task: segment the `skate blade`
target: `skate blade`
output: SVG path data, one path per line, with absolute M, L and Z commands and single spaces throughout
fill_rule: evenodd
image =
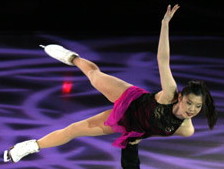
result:
M 4 153 L 4 162 L 8 162 L 12 160 L 11 159 L 9 155 L 9 151 L 7 150 L 5 150 Z

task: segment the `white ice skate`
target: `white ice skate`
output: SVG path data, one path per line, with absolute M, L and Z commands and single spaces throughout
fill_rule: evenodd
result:
M 44 48 L 45 52 L 50 56 L 64 63 L 65 64 L 72 66 L 74 66 L 74 64 L 72 62 L 73 59 L 79 56 L 78 54 L 63 47 L 59 45 L 53 44 L 51 44 L 46 46 L 40 45 L 39 46 L 43 48 Z
M 39 147 L 36 141 L 37 140 L 29 140 L 27 141 L 23 141 L 25 142 L 18 143 L 13 147 L 9 150 L 5 150 L 4 153 L 4 162 L 8 162 L 11 161 L 16 163 L 17 162 L 21 159 L 29 154 L 30 154 L 34 153 L 39 152 Z

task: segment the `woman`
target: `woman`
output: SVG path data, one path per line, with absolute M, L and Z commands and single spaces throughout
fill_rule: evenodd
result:
M 175 5 L 173 8 L 169 5 L 162 21 L 158 50 L 157 56 L 162 90 L 157 93 L 151 93 L 115 77 L 106 74 L 100 71 L 97 65 L 92 62 L 81 57 L 76 53 L 66 49 L 58 45 L 49 45 L 44 48 L 46 53 L 52 57 L 66 64 L 77 66 L 87 77 L 92 85 L 106 97 L 110 101 L 114 104 L 113 109 L 107 110 L 92 117 L 72 124 L 60 130 L 57 130 L 37 140 L 29 140 L 17 144 L 9 150 L 6 150 L 4 154 L 4 162 L 10 161 L 17 162 L 26 155 L 39 151 L 44 148 L 54 147 L 67 143 L 72 139 L 84 136 L 96 136 L 112 134 L 118 132 L 123 134 L 113 142 L 113 145 L 123 149 L 129 144 L 138 144 L 141 139 L 153 136 L 168 136 L 172 135 L 187 136 L 191 136 L 194 132 L 194 128 L 191 119 L 201 112 L 206 113 L 210 129 L 213 128 L 217 120 L 213 100 L 207 88 L 203 82 L 199 81 L 190 81 L 188 85 L 180 92 L 178 92 L 176 83 L 172 75 L 169 63 L 170 62 L 168 30 L 170 20 L 178 9 L 180 5 Z

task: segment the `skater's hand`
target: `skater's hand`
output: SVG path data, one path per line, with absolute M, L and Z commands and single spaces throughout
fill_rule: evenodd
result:
M 168 4 L 167 10 L 162 21 L 168 23 L 169 23 L 169 22 L 172 18 L 175 13 L 180 7 L 177 3 L 172 9 L 170 4 L 169 6 Z

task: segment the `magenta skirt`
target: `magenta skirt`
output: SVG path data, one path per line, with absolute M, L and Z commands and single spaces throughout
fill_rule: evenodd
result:
M 145 93 L 149 93 L 149 92 L 145 90 L 135 86 L 130 86 L 114 103 L 114 105 L 112 110 L 108 118 L 104 123 L 106 126 L 110 126 L 113 130 L 115 132 L 122 133 L 122 135 L 113 142 L 112 145 L 121 148 L 125 148 L 127 144 L 127 141 L 129 137 L 139 137 L 143 135 L 145 133 L 134 132 L 136 131 L 128 132 L 127 132 L 124 126 L 121 126 L 117 124 L 120 119 L 121 119 L 131 103 L 133 101 L 138 98 L 143 94 Z

